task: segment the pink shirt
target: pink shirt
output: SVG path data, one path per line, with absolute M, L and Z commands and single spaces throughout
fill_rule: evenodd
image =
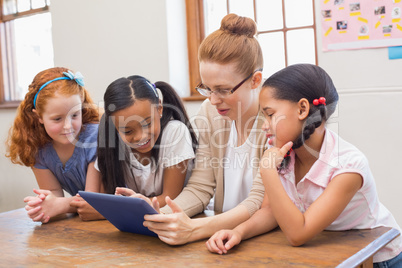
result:
M 391 227 L 401 230 L 391 213 L 379 202 L 374 179 L 369 167 L 368 161 L 364 155 L 357 148 L 343 140 L 335 133 L 327 129 L 318 159 L 304 177 L 295 185 L 294 165 L 295 157 L 294 152 L 291 153 L 291 160 L 288 167 L 284 174 L 281 174 L 281 182 L 290 198 L 300 211 L 304 213 L 315 200 L 323 193 L 327 186 L 334 177 L 343 173 L 357 173 L 361 175 L 363 179 L 363 185 L 358 191 L 344 210 L 332 224 L 328 226 L 325 230 L 339 231 L 353 229 L 369 229 L 381 226 Z M 402 240 L 400 235 L 384 248 L 374 255 L 374 262 L 381 262 L 392 258 L 398 255 L 402 250 Z

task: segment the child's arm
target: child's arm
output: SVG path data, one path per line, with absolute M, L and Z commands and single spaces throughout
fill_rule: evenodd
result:
M 232 230 L 222 230 L 215 233 L 206 243 L 207 248 L 211 252 L 221 254 L 225 253 L 233 247 L 241 242 L 241 241 L 258 235 L 270 231 L 276 227 L 277 227 L 277 223 L 273 215 L 272 211 L 270 207 L 269 200 L 265 194 L 264 199 L 261 208 L 248 220 L 239 225 Z
M 48 169 L 41 169 L 35 168 L 33 167 L 32 169 L 37 181 L 39 188 L 42 189 L 51 191 L 54 196 L 57 197 L 64 197 L 63 189 L 57 179 L 52 172 Z
M 45 224 L 50 218 L 63 213 L 75 212 L 76 211 L 73 207 L 72 209 L 69 204 L 73 197 L 64 197 L 63 189 L 57 179 L 51 171 L 47 169 L 38 169 L 33 167 L 32 169 L 36 178 L 38 185 L 41 190 L 34 190 L 34 192 L 39 195 L 36 197 L 29 196 L 23 199 L 27 204 L 26 209 L 28 212 L 29 217 L 35 221 L 41 221 Z
M 70 206 L 74 207 L 79 215 L 80 218 L 85 221 L 94 220 L 104 219 L 104 217 L 81 197 L 77 194 L 75 198 L 71 201 Z M 96 162 L 91 162 L 88 166 L 87 172 L 86 181 L 85 191 L 98 192 L 105 193 L 101 178 L 101 173 L 95 168 L 94 163 Z
M 95 165 L 94 167 L 95 162 L 91 162 L 88 166 L 87 172 L 86 179 L 85 191 L 96 192 L 105 193 L 102 181 L 101 174 L 97 169 L 96 171 Z
M 328 226 L 339 216 L 362 185 L 362 177 L 356 173 L 347 173 L 341 174 L 333 178 L 319 198 L 312 203 L 305 213 L 300 212 L 296 206 L 288 196 L 281 182 L 276 168 L 270 168 L 261 166 L 261 174 L 265 187 L 266 193 L 270 201 L 270 205 L 274 215 L 280 227 L 286 236 L 291 245 L 298 246 L 303 244 L 310 240 Z M 272 148 L 264 153 L 264 158 L 269 158 L 276 154 L 282 157 L 288 151 L 285 149 Z
M 172 199 L 176 198 L 180 193 L 183 189 L 187 171 L 188 163 L 189 159 L 181 162 L 174 166 L 166 167 L 163 172 L 163 190 L 162 194 L 156 197 L 159 203 L 159 206 L 162 207 L 166 205 L 165 197 L 168 196 Z

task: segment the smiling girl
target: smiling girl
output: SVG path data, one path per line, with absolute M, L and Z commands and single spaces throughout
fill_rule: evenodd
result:
M 151 83 L 145 78 L 137 75 L 118 79 L 109 85 L 104 95 L 105 113 L 101 121 L 99 135 L 98 159 L 97 166 L 102 175 L 102 183 L 98 183 L 100 192 L 103 185 L 105 192 L 126 195 L 140 194 L 147 197 L 155 197 L 161 205 L 165 205 L 165 196 L 175 198 L 181 191 L 185 183 L 186 177 L 190 172 L 197 142 L 196 138 L 183 105 L 179 97 L 171 86 L 164 82 Z

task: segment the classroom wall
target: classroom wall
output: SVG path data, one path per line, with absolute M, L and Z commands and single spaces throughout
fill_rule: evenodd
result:
M 187 65 L 184 0 L 120 0 L 112 5 L 106 0 L 72 0 L 68 1 L 53 1 L 51 9 L 52 15 L 55 58 L 55 64 L 67 66 L 84 74 L 87 86 L 95 101 L 101 105 L 104 90 L 110 82 L 119 77 L 134 74 L 141 74 L 152 80 L 165 80 L 173 84 L 183 97 L 188 88 Z M 340 94 L 339 108 L 330 123 L 330 128 L 335 130 L 346 140 L 354 144 L 365 153 L 369 160 L 375 177 L 380 200 L 394 215 L 400 225 L 402 225 L 402 210 L 398 207 L 402 202 L 402 178 L 398 165 L 401 161 L 402 143 L 398 142 L 402 134 L 402 110 L 399 105 L 402 101 L 402 80 L 399 75 L 402 68 L 402 60 L 388 60 L 387 48 L 329 52 L 321 52 L 320 32 L 320 21 L 318 21 L 318 63 L 331 75 Z M 2 173 L 0 177 L 0 212 L 23 207 L 22 198 L 29 194 L 36 183 L 31 171 L 27 168 L 12 164 L 4 156 L 4 143 L 0 145 L 0 166 Z M 5 127 L 0 129 L 0 140 L 5 140 L 8 129 L 14 119 L 15 109 L 0 111 L 0 119 Z M 197 112 L 200 102 L 187 102 L 185 104 L 191 117 Z M 319 1 L 316 0 L 317 18 L 320 18 Z

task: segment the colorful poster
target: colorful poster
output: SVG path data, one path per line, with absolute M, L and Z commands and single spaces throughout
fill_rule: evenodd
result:
M 322 27 L 323 51 L 354 49 L 382 47 L 398 46 L 402 46 L 402 22 L 401 18 L 402 6 L 402 0 L 321 0 L 321 17 Z

